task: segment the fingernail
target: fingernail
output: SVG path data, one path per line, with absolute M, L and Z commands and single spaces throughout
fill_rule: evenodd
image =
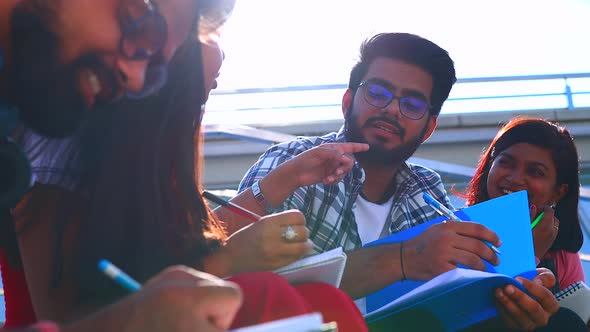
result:
M 536 209 L 536 206 L 533 204 L 530 205 L 530 210 L 532 211 Z
M 515 291 L 513 286 L 509 285 L 505 288 L 505 292 L 509 295 L 513 294 Z

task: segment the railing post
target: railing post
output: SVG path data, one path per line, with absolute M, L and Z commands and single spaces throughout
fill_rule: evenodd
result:
M 568 83 L 567 78 L 564 78 L 565 82 L 565 93 L 567 100 L 567 106 L 568 110 L 574 110 L 573 98 L 571 90 L 571 88 Z

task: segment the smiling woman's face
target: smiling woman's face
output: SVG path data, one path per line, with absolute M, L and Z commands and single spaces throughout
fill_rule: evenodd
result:
M 567 185 L 563 184 L 557 186 L 557 171 L 551 155 L 550 151 L 534 145 L 526 143 L 517 143 L 500 152 L 494 159 L 491 166 L 487 180 L 487 186 L 488 196 L 492 199 L 514 192 L 522 190 L 527 190 L 529 200 L 529 204 L 533 204 L 539 207 L 550 204 L 555 203 L 564 196 L 567 190 Z

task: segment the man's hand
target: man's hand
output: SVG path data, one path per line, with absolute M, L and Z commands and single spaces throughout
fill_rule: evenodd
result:
M 305 219 L 302 213 L 296 210 L 291 210 L 265 216 L 258 221 L 245 227 L 228 238 L 226 245 L 222 249 L 225 253 L 228 266 L 231 266 L 230 274 L 251 271 L 265 271 L 272 270 L 288 264 L 301 258 L 312 250 L 312 244 L 309 238 L 309 232 L 305 225 Z M 289 225 L 298 235 L 292 239 L 285 239 L 283 235 Z
M 498 310 L 503 321 L 510 328 L 525 330 L 532 330 L 546 325 L 549 319 L 559 308 L 559 304 L 549 289 L 555 284 L 555 277 L 550 270 L 540 267 L 537 271 L 538 275 L 531 281 L 521 278 L 517 278 L 536 300 L 526 294 L 512 285 L 508 285 L 502 288 L 498 288 L 495 292 Z
M 296 177 L 297 181 L 298 187 L 320 183 L 328 185 L 338 183 L 351 170 L 354 165 L 355 159 L 353 153 L 367 151 L 370 145 L 361 143 L 326 143 L 313 148 L 302 153 L 284 163 L 284 167 L 293 171 L 292 175 Z
M 497 235 L 483 225 L 470 222 L 456 222 L 449 221 L 433 225 L 420 234 L 404 243 L 403 252 L 404 271 L 408 279 L 419 280 L 429 280 L 441 274 L 457 267 L 458 264 L 477 270 L 485 271 L 486 267 L 482 259 L 487 261 L 494 265 L 499 263 L 498 257 L 483 241 L 488 241 L 498 247 L 501 243 Z

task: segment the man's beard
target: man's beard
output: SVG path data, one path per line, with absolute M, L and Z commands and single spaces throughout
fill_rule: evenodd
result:
M 77 129 L 88 111 L 88 107 L 79 87 L 79 68 L 83 66 L 89 68 L 100 68 L 104 66 L 96 56 L 90 55 L 84 55 L 69 64 L 61 64 L 60 59 L 60 42 L 58 36 L 52 29 L 55 24 L 55 9 L 50 6 L 53 1 L 33 0 L 20 2 L 13 12 L 11 20 L 12 56 L 13 62 L 9 70 L 8 90 L 11 100 L 18 107 L 21 119 L 25 125 L 42 135 L 52 137 L 62 137 L 70 135 Z
M 425 136 L 427 128 L 428 121 L 416 137 L 409 138 L 408 141 L 392 149 L 386 149 L 383 144 L 370 144 L 362 134 L 362 129 L 358 122 L 358 116 L 351 105 L 348 110 L 345 122 L 345 135 L 348 142 L 366 143 L 370 145 L 370 150 L 354 154 L 356 159 L 362 163 L 384 166 L 393 166 L 398 165 L 404 162 L 413 155 L 422 142 Z M 387 122 L 396 127 L 399 131 L 400 140 L 405 141 L 405 129 L 396 121 L 389 118 L 381 117 L 369 118 L 363 125 L 363 127 L 370 125 L 373 122 L 378 120 Z

